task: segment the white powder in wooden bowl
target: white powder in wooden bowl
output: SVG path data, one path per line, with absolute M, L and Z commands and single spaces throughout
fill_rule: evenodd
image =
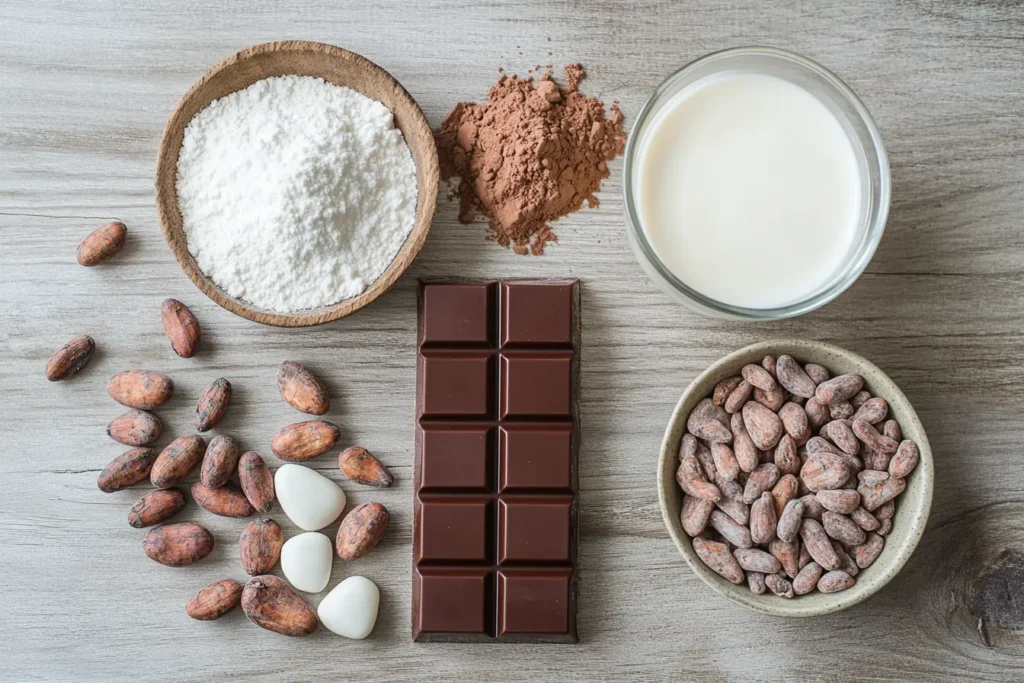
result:
M 177 193 L 188 246 L 200 269 L 231 296 L 275 312 L 290 312 L 326 306 L 359 295 L 390 266 L 414 225 L 417 199 L 416 169 L 408 147 L 386 106 L 350 89 L 310 77 L 284 76 L 266 79 L 211 103 L 191 120 L 185 130 L 177 168 Z

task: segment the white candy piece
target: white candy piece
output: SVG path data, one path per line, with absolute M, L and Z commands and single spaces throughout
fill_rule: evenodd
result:
M 318 593 L 326 587 L 330 579 L 334 554 L 330 539 L 324 534 L 317 532 L 305 532 L 289 539 L 283 545 L 280 556 L 281 568 L 285 577 L 296 590 L 311 593 Z
M 277 469 L 274 480 L 277 500 L 290 520 L 300 528 L 306 531 L 316 531 L 325 527 L 335 521 L 342 512 L 346 503 L 345 492 L 333 482 L 310 468 L 294 464 L 286 464 Z
M 353 639 L 362 639 L 369 635 L 373 629 L 378 613 L 380 595 L 378 587 L 370 580 L 361 576 L 352 576 L 339 583 L 320 603 L 317 613 L 322 624 L 336 634 Z

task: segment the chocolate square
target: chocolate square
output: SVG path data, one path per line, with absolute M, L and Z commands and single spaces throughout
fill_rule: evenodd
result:
M 503 569 L 498 574 L 497 635 L 550 633 L 559 634 L 568 632 L 570 627 L 572 569 L 533 570 Z
M 530 489 L 555 489 L 570 490 L 572 480 L 572 425 L 534 425 L 510 424 L 500 427 L 500 466 L 499 490 L 503 492 Z
M 527 498 L 503 498 L 498 501 L 498 561 L 503 565 L 510 562 L 569 562 L 571 547 L 570 533 L 572 497 L 554 498 L 532 496 Z

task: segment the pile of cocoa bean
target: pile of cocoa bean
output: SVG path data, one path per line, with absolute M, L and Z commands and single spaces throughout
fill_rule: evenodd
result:
M 900 425 L 888 416 L 888 402 L 864 389 L 864 378 L 851 373 L 833 377 L 819 364 L 801 365 L 790 355 L 766 356 L 760 365 L 747 364 L 738 375 L 723 380 L 690 413 L 680 447 L 676 480 L 684 493 L 680 522 L 701 561 L 734 585 L 745 582 L 756 595 L 768 591 L 785 599 L 813 592 L 834 593 L 855 585 L 857 574 L 878 559 L 892 526 L 896 499 L 920 459 L 917 443 L 902 439 Z
M 274 475 L 256 451 L 242 452 L 235 438 L 220 434 L 207 441 L 198 434 L 180 435 L 158 453 L 148 446 L 163 435 L 163 422 L 152 411 L 166 403 L 174 393 L 174 382 L 167 375 L 146 370 L 131 370 L 115 374 L 106 385 L 109 396 L 131 410 L 115 418 L 107 427 L 109 437 L 132 448 L 108 463 L 96 481 L 100 490 L 110 494 L 149 480 L 156 489 L 144 495 L 129 509 L 128 522 L 134 529 L 151 527 L 142 542 L 145 555 L 166 566 L 183 567 L 202 560 L 213 551 L 215 540 L 210 531 L 196 523 L 164 524 L 187 503 L 182 485 L 198 467 L 199 477 L 189 488 L 193 500 L 212 515 L 241 518 L 272 511 L 276 499 Z M 222 579 L 198 591 L 185 605 L 188 615 L 199 620 L 215 620 L 239 604 L 252 623 L 286 635 L 307 635 L 318 627 L 317 613 L 283 580 L 269 574 L 278 563 L 285 538 L 279 523 L 264 515 L 249 522 L 240 533 L 239 556 L 243 570 L 252 577 L 245 585 L 233 579 Z M 357 507 L 344 518 L 337 533 L 336 554 L 350 561 L 366 554 L 380 542 L 390 517 L 382 504 L 372 503 Z M 323 454 L 338 442 L 339 428 L 325 420 L 315 420 L 288 425 L 275 436 L 270 448 L 281 460 L 304 461 Z M 278 370 L 277 384 L 283 399 L 297 410 L 314 415 L 326 414 L 330 399 L 325 385 L 299 362 L 285 361 Z M 201 332 L 197 317 L 182 302 L 168 298 L 161 307 L 161 319 L 174 353 L 189 359 L 200 349 Z M 72 339 L 49 359 L 45 375 L 52 381 L 67 380 L 85 367 L 95 352 L 96 343 L 89 335 Z M 392 484 L 390 471 L 366 449 L 352 446 L 339 456 L 340 470 L 353 481 L 380 487 Z M 121 222 L 108 223 L 87 237 L 78 250 L 79 264 L 92 267 L 117 253 L 124 244 L 127 229 Z M 233 387 L 226 378 L 218 378 L 200 395 L 195 412 L 195 430 L 201 433 L 214 428 L 227 413 Z M 367 510 L 375 518 L 367 521 Z

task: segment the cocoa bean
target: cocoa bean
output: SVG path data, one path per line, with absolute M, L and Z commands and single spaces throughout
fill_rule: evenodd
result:
M 218 435 L 209 442 L 203 458 L 200 474 L 200 480 L 204 486 L 211 488 L 218 488 L 226 485 L 237 468 L 239 457 L 239 447 L 236 441 L 227 435 Z
M 806 565 L 812 561 L 809 553 L 806 548 L 806 546 L 801 543 L 797 543 L 800 547 L 799 557 L 798 564 L 799 569 L 803 569 Z
M 721 493 L 719 489 L 705 479 L 700 463 L 695 456 L 687 453 L 682 456 L 676 474 L 676 479 L 683 491 L 689 495 L 706 500 L 717 501 L 721 499 Z
M 778 520 L 777 527 L 777 534 L 780 539 L 787 542 L 794 541 L 798 535 L 804 511 L 804 503 L 799 499 L 794 499 L 789 501 Z
M 167 446 L 163 450 L 154 462 L 150 476 L 153 484 L 158 488 L 168 488 L 174 486 L 185 478 L 203 458 L 206 444 L 201 437 L 193 435 L 178 437 Z
M 780 472 L 778 467 L 771 463 L 765 463 L 760 465 L 748 475 L 748 478 L 744 488 L 742 500 L 747 504 L 751 504 L 760 497 L 765 492 L 770 490 L 778 480 L 780 476 Z
M 749 521 L 749 506 L 743 502 L 742 498 L 743 494 L 743 489 L 738 483 L 723 481 L 720 489 L 721 493 L 721 499 L 713 504 L 724 512 L 739 524 L 743 525 L 747 525 Z
M 798 499 L 804 504 L 804 517 L 816 520 L 820 522 L 825 509 L 818 500 L 815 493 L 810 493 Z
M 125 452 L 110 462 L 102 471 L 98 477 L 97 484 L 100 490 L 109 493 L 121 490 L 140 482 L 149 476 L 158 455 L 152 449 L 140 447 Z
M 906 479 L 889 477 L 883 481 L 872 486 L 862 483 L 857 489 L 862 498 L 862 506 L 869 511 L 873 511 L 883 504 L 892 500 L 906 489 Z
M 780 386 L 775 389 L 770 391 L 765 391 L 756 387 L 753 393 L 753 399 L 773 413 L 777 412 L 785 402 L 786 398 L 784 391 Z
M 779 355 L 776 365 L 779 383 L 787 390 L 797 396 L 809 399 L 815 396 L 816 388 L 816 383 L 790 355 Z
M 886 471 L 873 470 L 867 470 L 867 469 L 857 474 L 857 479 L 859 483 L 869 486 L 873 486 L 882 482 L 883 482 L 890 477 Z
M 865 469 L 884 471 L 888 469 L 891 456 L 875 451 L 867 446 L 863 446 L 860 455 Z
M 267 514 L 272 509 L 275 498 L 275 490 L 273 476 L 262 458 L 258 453 L 251 451 L 242 455 L 238 464 L 239 481 L 244 495 L 255 510 Z
M 881 536 L 887 536 L 891 532 L 893 524 L 892 519 L 884 519 L 881 520 L 879 529 L 877 530 L 877 534 Z
M 813 519 L 806 518 L 801 522 L 800 536 L 812 559 L 825 569 L 830 571 L 838 568 L 839 560 L 822 525 Z
M 107 386 L 108 394 L 116 401 L 130 408 L 145 410 L 149 410 L 164 404 L 170 399 L 174 389 L 173 381 L 165 375 L 159 373 L 142 370 L 133 370 L 119 373 L 113 376 Z
M 857 546 L 852 549 L 854 559 L 859 568 L 864 569 L 870 566 L 877 558 L 881 553 L 884 547 L 884 540 L 880 535 L 873 533 L 869 533 L 863 543 Z
M 863 420 L 857 420 L 853 422 L 852 431 L 863 443 L 873 450 L 890 456 L 896 452 L 899 444 L 895 441 L 881 434 L 869 423 Z
M 811 592 L 816 588 L 817 584 L 823 573 L 822 567 L 812 560 L 802 567 L 792 583 L 794 591 L 797 595 L 803 595 Z
M 701 466 L 701 470 L 705 478 L 716 486 L 721 490 L 723 484 L 728 483 L 721 476 L 714 462 L 714 459 L 708 446 L 702 442 L 698 442 L 696 449 L 696 457 Z
M 793 437 L 788 434 L 784 434 L 776 447 L 774 454 L 774 463 L 783 474 L 797 474 L 800 470 L 801 466 L 801 462 L 797 452 L 797 446 Z
M 251 576 L 269 573 L 278 562 L 284 541 L 284 534 L 277 522 L 268 517 L 260 517 L 248 523 L 241 533 L 239 544 L 241 563 L 244 571 Z
M 847 401 L 843 401 L 828 405 L 831 420 L 846 420 L 852 417 L 856 413 L 855 409 L 851 403 Z
M 850 519 L 845 516 L 827 509 L 823 514 L 822 525 L 827 535 L 834 539 L 848 545 L 858 545 L 864 542 L 865 538 L 865 532 Z
M 279 366 L 277 382 L 279 391 L 282 397 L 289 405 L 302 412 L 314 415 L 324 415 L 329 408 L 329 395 L 326 387 L 321 380 L 300 363 L 292 361 L 285 361 Z
M 768 544 L 770 554 L 778 560 L 787 576 L 791 577 L 795 577 L 799 570 L 799 566 L 800 544 L 795 541 L 783 541 L 782 539 L 776 538 Z
M 781 419 L 774 413 L 759 403 L 755 402 L 749 402 L 742 408 L 742 415 L 746 429 L 756 447 L 761 450 L 770 450 L 776 446 L 784 433 L 784 429 Z
M 147 556 L 159 563 L 173 567 L 188 566 L 210 554 L 214 546 L 213 536 L 201 525 L 190 523 L 181 523 L 155 527 L 148 532 L 144 540 L 144 550 Z
M 804 366 L 804 370 L 810 378 L 814 381 L 815 385 L 819 385 L 828 380 L 830 376 L 829 370 L 819 364 L 809 363 Z
M 129 525 L 135 528 L 144 528 L 167 520 L 185 505 L 185 498 L 181 491 L 174 489 L 160 489 L 145 495 L 136 502 L 130 510 L 128 517 Z
M 731 426 L 733 437 L 733 447 L 735 456 L 741 470 L 746 473 L 753 471 L 759 463 L 759 454 L 747 430 L 741 413 L 736 413 L 731 416 Z
M 754 548 L 746 549 L 738 548 L 732 552 L 736 560 L 742 569 L 749 571 L 767 574 L 774 574 L 782 570 L 780 562 L 773 556 L 767 552 Z
M 910 440 L 904 440 L 899 445 L 896 452 L 888 466 L 888 471 L 891 477 L 900 478 L 905 478 L 915 469 L 919 461 L 919 450 L 917 444 Z
M 828 594 L 844 590 L 854 585 L 855 579 L 845 572 L 838 570 L 833 570 L 824 574 L 818 582 L 817 587 L 820 592 Z
M 807 413 L 803 407 L 791 401 L 784 404 L 779 410 L 778 415 L 783 424 L 784 429 L 793 439 L 798 446 L 803 445 L 807 442 L 811 435 L 811 431 Z
M 809 426 L 813 429 L 818 429 L 831 419 L 830 412 L 827 404 L 822 404 L 815 397 L 807 400 L 803 407 L 808 419 Z
M 727 481 L 733 481 L 739 476 L 740 470 L 739 464 L 730 445 L 718 442 L 712 442 L 710 448 L 717 470 L 721 477 Z
M 741 548 L 749 548 L 753 546 L 750 531 L 745 527 L 737 523 L 729 516 L 719 510 L 714 510 L 711 514 L 709 522 L 711 527 L 730 543 L 735 546 Z
M 113 256 L 120 251 L 126 241 L 127 231 L 126 227 L 121 221 L 112 221 L 102 225 L 87 236 L 80 244 L 77 249 L 77 260 L 80 265 L 87 267 L 92 267 Z
M 797 496 L 799 488 L 799 483 L 797 478 L 791 474 L 786 474 L 781 476 L 771 491 L 773 497 L 776 514 L 780 516 L 788 503 Z
M 684 494 L 680 518 L 681 525 L 685 533 L 691 537 L 699 536 L 706 529 L 711 513 L 715 507 L 715 503 L 709 500 L 700 499 Z
M 778 519 L 774 507 L 774 500 L 771 493 L 765 492 L 759 499 L 753 502 L 750 512 L 750 534 L 752 542 L 756 545 L 766 544 L 775 538 Z
M 862 507 L 857 507 L 850 515 L 851 519 L 864 531 L 876 531 L 880 526 L 880 522 L 874 515 L 866 510 Z
M 728 428 L 720 418 L 718 411 L 720 407 L 715 405 L 711 399 L 703 399 L 688 416 L 687 428 L 690 433 L 697 437 L 705 439 L 710 442 L 716 442 L 731 443 L 732 435 Z
M 771 592 L 778 596 L 785 598 L 794 598 L 794 590 L 790 581 L 776 574 L 768 574 L 765 579 L 766 585 Z
M 741 584 L 744 579 L 744 573 L 726 544 L 698 537 L 693 539 L 692 544 L 695 552 L 700 560 L 712 570 L 733 584 Z
M 319 623 L 316 613 L 283 579 L 270 575 L 252 577 L 243 589 L 241 602 L 243 611 L 251 622 L 262 628 L 290 636 L 305 636 L 315 631 Z
M 875 517 L 880 521 L 888 520 L 893 518 L 895 509 L 895 502 L 891 500 L 878 507 L 876 510 L 872 511 Z
M 95 350 L 95 340 L 86 334 L 72 339 L 50 357 L 46 367 L 46 376 L 49 381 L 60 381 L 72 377 L 85 367 L 91 359 Z
M 841 420 L 834 420 L 822 426 L 820 433 L 827 438 L 844 453 L 852 455 L 857 455 L 860 449 L 860 445 L 854 432 L 846 422 Z
M 200 432 L 207 431 L 219 423 L 225 414 L 229 404 L 232 393 L 232 386 L 229 381 L 224 378 L 218 378 L 206 389 L 199 399 L 196 410 L 195 421 L 196 430 Z
M 716 406 L 723 406 L 728 397 L 737 386 L 743 381 L 741 376 L 733 376 L 725 379 L 718 383 L 714 388 L 712 400 Z
M 898 422 L 892 419 L 889 419 L 884 423 L 882 433 L 887 437 L 897 442 L 902 441 L 902 432 Z
M 340 435 L 338 428 L 332 423 L 321 420 L 315 420 L 291 424 L 285 427 L 274 436 L 272 442 L 272 451 L 281 459 L 296 462 L 306 461 L 322 454 L 334 446 Z
M 778 387 L 777 382 L 766 369 L 758 365 L 748 364 L 741 369 L 741 374 L 745 380 L 755 387 L 767 391 L 772 391 Z
M 765 575 L 758 572 L 747 572 L 746 575 L 748 586 L 752 593 L 757 594 L 762 594 L 766 591 Z
M 342 560 L 351 561 L 359 558 L 365 555 L 375 548 L 382 538 L 388 527 L 390 516 L 386 508 L 380 503 L 373 502 L 360 505 L 353 509 L 343 520 L 338 530 L 336 538 L 336 553 Z
M 818 401 L 825 405 L 848 400 L 858 393 L 863 387 L 863 378 L 854 374 L 845 374 L 825 381 L 817 385 L 815 395 Z
M 888 413 L 888 405 L 885 398 L 869 398 L 860 405 L 852 418 L 854 421 L 858 420 L 862 420 L 871 424 L 877 424 L 885 420 Z
M 162 423 L 156 416 L 148 412 L 137 410 L 133 410 L 119 416 L 109 423 L 106 434 L 116 441 L 131 446 L 141 446 L 146 445 L 159 438 L 162 432 Z
M 232 579 L 225 579 L 213 583 L 197 592 L 189 601 L 186 606 L 186 613 L 193 619 L 205 621 L 214 620 L 219 618 L 232 609 L 240 604 L 243 590 L 242 584 Z
M 175 353 L 181 357 L 188 358 L 194 356 L 198 349 L 200 341 L 201 333 L 199 322 L 191 310 L 180 301 L 168 298 L 161 305 L 161 320 L 166 334 Z
M 856 412 L 862 405 L 872 398 L 871 393 L 865 390 L 862 390 L 850 398 L 849 402 Z
M 860 495 L 854 490 L 840 489 L 838 490 L 821 490 L 816 493 L 817 498 L 824 508 L 830 511 L 841 514 L 850 514 L 860 506 Z
M 729 395 L 724 404 L 724 408 L 727 413 L 733 414 L 737 413 L 750 398 L 753 392 L 753 385 L 743 379 L 733 390 Z
M 778 380 L 777 373 L 777 361 L 775 357 L 771 355 L 766 355 L 761 362 L 762 367 L 769 372 L 773 379 Z
M 247 517 L 254 513 L 254 509 L 241 491 L 231 488 L 224 487 L 220 488 L 210 488 L 199 482 L 195 482 L 191 488 L 191 494 L 196 503 L 208 511 L 216 515 L 236 518 Z
M 807 460 L 801 468 L 800 477 L 809 490 L 815 492 L 828 489 L 837 489 L 845 483 L 850 473 L 846 462 L 838 455 L 826 452 L 819 452 L 809 455 Z
M 345 449 L 339 456 L 339 467 L 346 477 L 358 483 L 378 487 L 389 487 L 393 482 L 393 477 L 388 468 L 364 448 L 357 446 Z

